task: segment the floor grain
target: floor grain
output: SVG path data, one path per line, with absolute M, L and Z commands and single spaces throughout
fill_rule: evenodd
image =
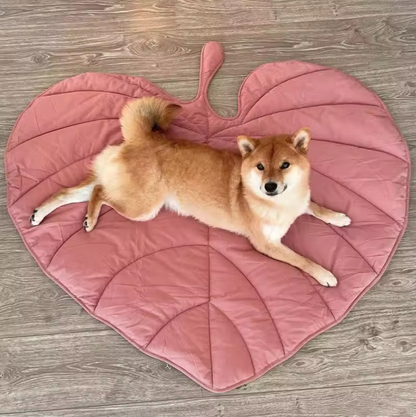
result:
M 232 395 L 215 398 L 193 399 L 147 402 L 139 404 L 124 404 L 109 406 L 67 409 L 18 414 L 22 417 L 158 417 L 181 417 L 185 416 L 200 417 L 273 417 L 279 416 L 290 417 L 302 416 L 309 417 L 341 417 L 355 415 L 370 417 L 389 416 L 412 417 L 416 415 L 416 402 L 413 393 L 416 389 L 416 382 L 407 383 L 367 385 L 359 386 L 309 390 L 305 391 L 297 390 L 270 394 L 250 395 Z M 4 414 L 11 417 L 17 414 Z
M 4 179 L 0 188 L 0 415 L 29 417 L 186 416 L 198 417 L 313 416 L 416 416 L 416 393 L 416 202 L 412 194 L 409 226 L 396 254 L 383 277 L 341 324 L 311 341 L 295 356 L 254 382 L 223 395 L 206 392 L 178 371 L 140 353 L 114 332 L 90 317 L 68 296 L 42 273 L 23 245 L 7 214 Z M 225 49 L 226 61 L 210 86 L 209 95 L 214 109 L 223 116 L 233 116 L 237 110 L 237 91 L 246 75 L 261 63 L 295 59 L 336 67 L 358 78 L 383 99 L 408 142 L 412 161 L 416 161 L 416 2 L 412 0 L 294 0 L 289 3 L 284 0 L 195 0 L 81 0 L 70 2 L 63 0 L 1 0 L 0 8 L 0 151 L 4 151 L 8 136 L 18 115 L 34 97 L 52 84 L 81 72 L 116 72 L 147 77 L 182 100 L 192 99 L 197 90 L 200 50 L 207 41 L 218 40 Z M 416 176 L 413 172 L 412 189 L 416 184 Z M 4 168 L 1 164 L 0 175 L 4 178 Z

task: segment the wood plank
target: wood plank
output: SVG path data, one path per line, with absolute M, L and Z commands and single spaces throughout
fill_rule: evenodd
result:
M 388 63 L 391 67 L 393 56 L 400 62 L 404 54 L 414 52 L 416 47 L 411 30 L 415 25 L 416 15 L 383 17 L 379 16 L 353 19 L 342 19 L 326 22 L 324 26 L 318 21 L 295 24 L 290 23 L 268 24 L 263 23 L 256 27 L 255 35 L 248 37 L 245 25 L 230 25 L 225 23 L 202 30 L 196 28 L 174 29 L 169 25 L 161 32 L 155 32 L 140 24 L 131 32 L 121 33 L 108 27 L 92 26 L 84 29 L 78 33 L 69 28 L 70 36 L 65 33 L 65 20 L 71 15 L 55 16 L 44 15 L 48 22 L 40 23 L 53 32 L 49 37 L 45 33 L 26 34 L 22 37 L 10 31 L 4 33 L 4 44 L 0 58 L 2 81 L 5 85 L 28 72 L 44 76 L 46 86 L 54 82 L 53 78 L 61 75 L 60 79 L 85 71 L 118 72 L 134 75 L 140 74 L 157 82 L 162 80 L 175 81 L 195 78 L 199 64 L 200 49 L 207 41 L 215 39 L 223 43 L 226 53 L 227 64 L 222 70 L 225 75 L 245 75 L 251 70 L 265 62 L 280 60 L 295 59 L 321 63 L 326 65 L 345 64 L 345 68 L 364 63 L 379 68 Z M 82 15 L 72 19 L 79 25 L 83 20 Z M 177 65 L 180 59 L 180 71 Z
M 99 332 L 68 333 L 59 335 L 0 339 L 0 413 L 91 406 L 99 404 L 106 404 L 200 397 L 202 388 L 181 373 L 168 367 L 165 363 L 151 358 L 141 353 L 111 329 Z
M 344 386 L 412 381 L 416 381 L 416 367 L 408 365 L 415 362 L 416 356 L 416 311 L 415 307 L 408 309 L 385 309 L 381 308 L 377 311 L 353 311 L 346 317 L 342 323 L 312 340 L 289 360 L 271 370 L 260 378 L 231 392 L 242 391 L 249 393 Z M 212 395 L 204 390 L 204 396 Z
M 416 6 L 412 0 L 384 0 L 382 5 L 375 0 L 350 0 L 346 2 L 336 2 L 329 0 L 311 0 L 307 2 L 300 0 L 293 0 L 289 9 L 285 0 L 253 0 L 248 3 L 243 0 L 235 0 L 226 3 L 221 0 L 212 0 L 208 4 L 202 0 L 163 1 L 143 0 L 139 3 L 131 2 L 116 2 L 109 0 L 97 2 L 80 1 L 75 3 L 51 0 L 44 0 L 40 3 L 33 0 L 18 4 L 12 0 L 2 0 L 1 17 L 5 23 L 12 21 L 19 25 L 26 24 L 25 31 L 38 33 L 39 25 L 47 33 L 55 34 L 51 29 L 51 25 L 62 22 L 65 29 L 71 28 L 72 34 L 87 29 L 78 23 L 83 20 L 88 20 L 90 24 L 103 31 L 109 26 L 101 24 L 104 22 L 126 32 L 142 27 L 149 31 L 157 31 L 175 25 L 178 29 L 187 28 L 196 28 L 200 31 L 207 31 L 213 26 L 221 24 L 225 27 L 242 26 L 258 26 L 264 24 L 280 24 L 285 22 L 328 21 L 358 17 L 388 15 L 406 15 L 416 12 Z M 16 31 L 14 27 L 7 27 L 7 31 Z
M 101 331 L 0 339 L 0 373 L 4 376 L 0 381 L 0 401 L 4 412 L 52 409 L 124 403 L 140 401 L 195 397 L 200 396 L 202 389 L 174 368 L 168 370 L 163 363 L 145 356 L 114 332 L 110 330 Z M 399 310 L 381 309 L 370 314 L 365 311 L 353 312 L 338 326 L 314 339 L 293 357 L 270 371 L 260 378 L 223 396 L 239 393 L 283 392 L 281 391 L 407 382 L 416 381 L 416 367 L 408 366 L 416 359 L 416 307 Z M 203 390 L 203 396 L 215 395 Z
M 305 391 L 297 390 L 272 394 L 252 395 L 217 396 L 213 398 L 192 399 L 134 404 L 130 404 L 49 411 L 22 413 L 17 415 L 23 417 L 167 417 L 272 417 L 280 416 L 289 417 L 324 417 L 343 417 L 347 416 L 362 417 L 397 416 L 410 417 L 416 415 L 416 382 L 409 383 L 383 384 L 370 386 L 338 387 Z M 4 414 L 11 417 L 17 414 Z
M 0 338 L 63 333 L 99 330 L 107 330 L 108 327 L 92 317 L 56 284 L 44 275 L 38 266 L 32 267 L 8 268 L 1 271 L 0 302 Z

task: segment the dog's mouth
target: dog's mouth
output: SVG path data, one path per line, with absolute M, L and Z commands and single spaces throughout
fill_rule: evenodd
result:
M 287 188 L 287 186 L 286 183 L 281 191 L 277 190 L 273 192 L 262 191 L 266 194 L 266 195 L 271 197 L 276 196 L 282 194 Z

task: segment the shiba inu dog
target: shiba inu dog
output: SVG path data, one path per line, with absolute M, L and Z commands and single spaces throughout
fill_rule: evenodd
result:
M 281 239 L 298 216 L 307 213 L 327 223 L 341 227 L 350 225 L 351 220 L 346 215 L 319 206 L 311 201 L 309 184 L 310 164 L 307 158 L 310 135 L 308 129 L 301 129 L 293 134 L 281 134 L 260 139 L 243 136 L 237 138 L 240 153 L 217 149 L 183 140 L 171 140 L 163 134 L 180 109 L 179 105 L 152 97 L 135 100 L 125 106 L 120 119 L 124 141 L 121 145 L 106 147 L 96 158 L 86 179 L 77 186 L 59 191 L 34 210 L 30 220 L 33 226 L 39 225 L 48 214 L 64 204 L 90 201 L 84 223 L 85 232 L 91 232 L 96 226 L 102 204 L 108 205 L 127 218 L 136 221 L 146 221 L 154 218 L 163 206 L 184 216 L 191 216 L 212 227 L 220 228 L 246 236 L 258 251 L 270 257 L 294 266 L 309 274 L 323 286 L 337 286 L 337 280 L 331 272 L 283 245 Z

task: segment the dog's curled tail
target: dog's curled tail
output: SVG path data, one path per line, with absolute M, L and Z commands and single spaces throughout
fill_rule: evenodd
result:
M 167 129 L 178 112 L 182 107 L 178 105 L 155 97 L 146 97 L 129 102 L 124 108 L 120 120 L 124 140 L 128 142 L 139 142 L 145 140 L 154 132 Z

